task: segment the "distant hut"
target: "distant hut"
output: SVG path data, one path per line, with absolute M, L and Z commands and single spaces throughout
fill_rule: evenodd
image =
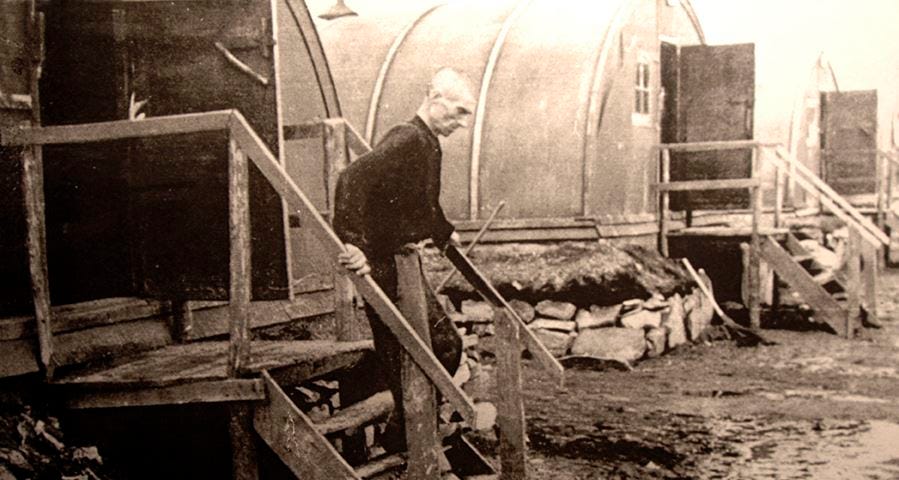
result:
M 657 180 L 658 166 L 651 147 L 663 139 L 694 140 L 678 133 L 678 119 L 693 114 L 678 105 L 680 70 L 677 59 L 683 47 L 704 43 L 703 30 L 689 0 L 611 0 L 592 2 L 553 2 L 546 0 L 509 0 L 492 2 L 456 2 L 421 6 L 416 11 L 398 10 L 382 2 L 354 3 L 360 15 L 321 23 L 319 27 L 347 118 L 375 142 L 392 125 L 410 118 L 424 95 L 428 76 L 444 64 L 463 69 L 478 85 L 480 101 L 469 132 L 458 133 L 444 142 L 443 203 L 451 219 L 463 229 L 475 229 L 501 200 L 507 201 L 492 237 L 510 240 L 580 238 L 596 238 L 596 226 L 651 222 L 656 208 L 651 184 Z M 735 103 L 749 112 L 748 133 L 742 131 L 734 138 L 706 138 L 722 140 L 752 138 L 751 113 L 754 78 L 751 44 L 737 52 L 748 58 L 748 69 L 719 75 L 735 84 L 748 83 L 746 96 Z M 694 78 L 716 71 L 712 62 L 706 70 L 693 69 Z M 745 111 L 738 112 L 739 129 L 744 129 Z

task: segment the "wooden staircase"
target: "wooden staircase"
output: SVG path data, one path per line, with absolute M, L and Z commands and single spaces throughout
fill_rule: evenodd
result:
M 882 247 L 890 245 L 890 237 L 804 165 L 799 162 L 781 145 L 746 140 L 656 145 L 660 153 L 660 182 L 656 187 L 659 197 L 659 248 L 664 255 L 668 255 L 668 237 L 693 235 L 749 238 L 749 259 L 746 272 L 750 321 L 753 328 L 759 328 L 763 283 L 761 279 L 761 262 L 767 262 L 778 276 L 815 312 L 815 318 L 826 324 L 837 334 L 851 337 L 859 324 L 863 307 L 867 319 L 876 321 L 877 276 Z M 816 270 L 809 253 L 783 224 L 783 176 L 788 177 L 848 227 L 849 234 L 846 273 Z M 687 226 L 672 233 L 669 215 L 669 192 L 682 191 L 749 189 L 750 194 L 751 226 L 694 227 L 690 223 L 691 215 L 687 215 Z M 750 178 L 709 180 L 671 181 L 670 174 L 671 151 L 690 152 L 735 149 L 751 150 Z M 762 161 L 774 166 L 775 179 L 774 183 L 775 205 L 770 227 L 762 227 L 763 221 L 761 167 Z M 889 180 L 893 177 L 892 165 L 899 162 L 890 156 Z M 899 223 L 890 208 L 888 220 Z M 892 197 L 892 181 L 888 189 L 887 199 Z M 878 201 L 879 206 L 889 202 Z
M 40 166 L 42 146 L 221 131 L 228 132 L 230 263 L 230 298 L 225 308 L 217 309 L 216 323 L 226 322 L 229 341 L 196 341 L 180 333 L 205 327 L 194 322 L 187 301 L 180 303 L 172 337 L 184 343 L 114 358 L 112 363 L 81 370 L 63 369 L 56 373 L 59 355 L 46 280 L 46 257 L 40 253 L 31 257 L 38 359 L 50 387 L 65 407 L 77 409 L 220 403 L 228 406 L 234 479 L 257 479 L 259 474 L 254 438 L 260 437 L 298 479 L 372 479 L 405 467 L 404 479 L 427 480 L 441 477 L 448 456 L 468 466 L 455 474 L 460 477 L 496 475 L 488 462 L 463 438 L 455 434 L 448 449 L 438 434 L 436 397 L 438 392 L 469 426 L 482 426 L 484 420 L 470 398 L 457 386 L 431 350 L 428 335 L 426 300 L 417 255 L 397 255 L 401 305 L 394 305 L 369 275 L 361 277 L 335 269 L 333 290 L 338 341 L 252 341 L 251 326 L 255 302 L 251 302 L 249 171 L 251 163 L 261 172 L 320 248 L 321 257 L 333 259 L 345 248 L 327 222 L 237 110 L 54 127 L 21 127 L 2 131 L 2 144 L 24 147 L 26 161 Z M 408 452 L 370 459 L 363 465 L 351 466 L 327 438 L 362 429 L 376 422 L 394 407 L 384 391 L 355 404 L 345 405 L 332 416 L 316 424 L 291 398 L 289 388 L 317 378 L 344 372 L 372 351 L 371 341 L 356 341 L 354 296 L 357 291 L 376 312 L 403 348 L 403 399 Z M 504 478 L 525 478 L 527 474 L 520 359 L 523 346 L 540 358 L 546 347 L 521 332 L 517 321 L 501 297 L 495 308 L 497 330 L 498 382 L 497 427 L 502 434 L 501 462 Z M 324 135 L 330 195 L 338 172 L 348 161 L 347 147 L 363 154 L 369 147 L 345 121 L 333 118 L 312 129 Z M 29 203 L 29 227 L 40 233 L 45 227 L 40 194 L 40 178 L 28 180 L 33 197 Z M 28 236 L 29 249 L 39 253 L 46 248 L 41 235 Z M 554 359 L 544 367 L 559 376 L 561 368 Z M 129 338 L 113 339 L 127 347 Z

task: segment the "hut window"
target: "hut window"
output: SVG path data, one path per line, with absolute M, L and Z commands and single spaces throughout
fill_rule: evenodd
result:
M 642 59 L 636 64 L 635 93 L 635 107 L 634 112 L 638 114 L 642 114 L 646 115 L 650 114 L 650 100 L 651 96 L 650 77 L 650 63 Z

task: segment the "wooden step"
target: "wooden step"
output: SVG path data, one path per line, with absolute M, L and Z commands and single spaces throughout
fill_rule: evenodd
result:
M 316 424 L 316 428 L 323 436 L 355 428 L 363 427 L 373 423 L 387 416 L 394 409 L 394 402 L 390 391 L 382 391 L 368 398 L 340 410 L 326 420 Z
M 761 256 L 773 267 L 775 271 L 792 289 L 798 293 L 807 304 L 815 310 L 815 317 L 826 322 L 838 335 L 845 336 L 847 313 L 827 291 L 800 265 L 793 260 L 790 255 L 773 238 L 767 237 L 761 243 Z
M 356 468 L 356 474 L 363 479 L 370 479 L 387 472 L 403 467 L 406 463 L 406 459 L 404 454 L 392 454 L 376 458 L 369 462 Z

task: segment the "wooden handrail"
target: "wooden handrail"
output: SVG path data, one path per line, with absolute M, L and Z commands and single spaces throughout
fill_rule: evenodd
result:
M 312 203 L 288 175 L 282 166 L 238 111 L 233 111 L 230 125 L 231 135 L 273 187 L 287 202 L 291 209 L 299 215 L 304 225 L 311 226 L 310 231 L 327 251 L 330 257 L 335 259 L 346 248 Z M 452 379 L 434 355 L 370 275 L 360 276 L 350 275 L 357 289 L 375 310 L 397 339 L 431 381 L 471 425 L 478 425 L 477 412 L 471 399 L 460 389 L 453 384 Z
M 797 170 L 802 175 L 796 175 L 792 178 L 798 180 L 802 178 L 807 182 L 799 182 L 808 192 L 813 193 L 806 186 L 810 184 L 824 195 L 820 198 L 828 198 L 832 204 L 843 210 L 853 221 L 846 224 L 854 225 L 870 243 L 888 245 L 889 239 L 880 229 L 864 216 L 860 212 L 803 164 L 795 160 L 783 146 L 780 145 L 774 148 L 777 157 L 788 167 L 795 167 L 794 172 L 789 168 L 785 169 L 790 176 Z
M 147 118 L 140 120 L 122 120 L 84 124 L 37 127 L 16 127 L 0 130 L 0 145 L 10 146 L 62 144 L 98 142 L 129 138 L 138 138 L 212 131 L 222 131 L 228 129 L 232 113 L 231 109 L 230 110 Z

